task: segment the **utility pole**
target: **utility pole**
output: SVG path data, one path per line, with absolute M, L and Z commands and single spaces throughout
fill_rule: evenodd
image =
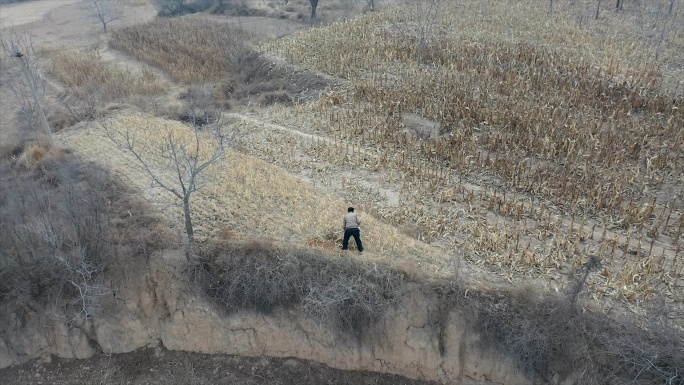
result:
M 31 76 L 29 70 L 24 54 L 20 52 L 17 46 L 13 45 L 13 50 L 10 56 L 19 62 L 19 66 L 23 73 L 25 77 L 33 95 L 35 101 L 35 105 L 37 109 L 43 128 L 45 131 L 49 143 L 51 147 L 55 147 L 55 143 L 41 104 Z

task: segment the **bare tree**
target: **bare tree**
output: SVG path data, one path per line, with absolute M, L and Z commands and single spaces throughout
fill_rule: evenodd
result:
M 438 18 L 443 11 L 445 2 L 444 0 L 404 0 L 404 11 L 401 22 L 393 24 L 403 37 L 415 39 L 416 43 L 418 65 L 423 64 L 423 55 L 425 50 L 434 36 Z
M 127 127 L 121 132 L 116 130 L 106 122 L 101 122 L 108 136 L 116 145 L 133 155 L 153 182 L 153 186 L 158 186 L 169 192 L 181 202 L 184 216 L 184 226 L 188 242 L 187 256 L 190 261 L 194 253 L 194 230 L 191 212 L 191 199 L 193 195 L 201 186 L 203 172 L 211 165 L 223 161 L 225 149 L 231 139 L 223 130 L 223 125 L 220 118 L 220 113 L 216 113 L 213 121 L 204 126 L 198 125 L 195 118 L 191 119 L 189 128 L 192 132 L 192 140 L 180 135 L 172 130 L 167 130 L 159 146 L 151 146 L 138 140 L 133 128 Z M 203 153 L 200 149 L 210 141 L 212 146 L 208 153 Z M 172 178 L 164 177 L 169 173 L 173 174 Z M 197 115 L 193 105 L 193 116 Z
M 22 115 L 27 118 L 25 123 L 29 126 L 32 126 L 34 113 L 37 113 L 50 146 L 54 146 L 54 140 L 48 123 L 41 104 L 41 100 L 45 93 L 45 87 L 39 74 L 37 60 L 35 60 L 35 53 L 30 39 L 21 37 L 10 31 L 11 35 L 9 41 L 0 35 L 0 47 L 6 56 L 10 58 L 12 62 L 16 63 L 23 75 L 23 81 L 10 73 L 8 84 L 20 103 Z
M 104 33 L 107 33 L 107 25 L 111 22 L 120 19 L 123 15 L 123 0 L 81 0 L 86 4 L 90 15 L 97 18 L 102 24 Z

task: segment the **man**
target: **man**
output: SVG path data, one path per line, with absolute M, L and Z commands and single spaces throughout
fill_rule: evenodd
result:
M 344 234 L 342 248 L 344 250 L 348 250 L 349 237 L 354 237 L 358 251 L 362 253 L 363 249 L 360 237 L 360 227 L 361 222 L 358 216 L 354 211 L 354 207 L 349 207 L 346 214 L 343 219 L 343 224 Z

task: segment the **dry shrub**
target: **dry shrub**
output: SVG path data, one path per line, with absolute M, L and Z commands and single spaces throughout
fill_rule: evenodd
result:
M 147 23 L 126 27 L 113 32 L 110 43 L 112 47 L 129 53 L 139 59 L 165 71 L 176 81 L 183 83 L 202 82 L 219 80 L 229 74 L 239 70 L 239 60 L 250 51 L 245 45 L 252 37 L 247 31 L 222 23 L 190 18 L 172 19 L 159 18 Z
M 269 106 L 278 103 L 286 106 L 291 105 L 293 100 L 291 96 L 284 90 L 279 91 L 262 93 L 258 99 L 258 103 L 263 106 Z
M 23 146 L 20 142 L 15 140 L 11 141 L 3 141 L 0 145 L 0 159 L 12 158 L 16 158 L 21 154 L 23 150 Z
M 0 262 L 0 304 L 9 308 L 37 303 L 45 305 L 53 301 L 64 306 L 64 314 L 82 320 L 91 316 L 96 299 L 96 279 L 114 255 L 109 236 L 109 224 L 104 213 L 104 203 L 97 191 L 102 181 L 95 167 L 87 168 L 68 153 L 32 146 L 25 149 L 19 160 L 0 159 L 0 238 L 5 257 Z
M 656 319 L 645 326 L 617 316 L 610 317 L 577 300 L 581 288 L 585 287 L 588 272 L 597 266 L 587 263 L 564 294 L 542 292 L 531 286 L 486 291 L 465 287 L 457 277 L 448 281 L 412 277 L 383 265 L 369 265 L 350 259 L 333 259 L 316 251 L 277 248 L 272 241 L 264 240 L 241 244 L 227 242 L 204 245 L 201 260 L 192 272 L 203 293 L 227 313 L 248 309 L 269 315 L 280 309 L 300 308 L 308 315 L 331 328 L 342 337 L 352 337 L 360 344 L 375 335 L 373 329 L 409 288 L 437 298 L 436 304 L 424 308 L 429 315 L 429 326 L 438 339 L 440 353 L 445 355 L 448 344 L 446 331 L 453 312 L 465 317 L 478 334 L 482 347 L 502 351 L 534 381 L 553 382 L 555 376 L 585 384 L 683 384 L 684 347 L 681 332 Z
M 113 102 L 129 102 L 136 95 L 148 96 L 161 94 L 168 89 L 168 84 L 149 70 L 144 68 L 138 73 L 128 68 L 123 68 L 115 64 L 103 62 L 96 51 L 81 51 L 47 50 L 47 55 L 51 58 L 53 63 L 48 72 L 57 79 L 70 91 L 69 95 L 62 98 L 63 107 L 50 115 L 50 120 L 58 126 L 70 125 L 75 120 L 91 119 L 101 107 Z M 72 116 L 70 120 L 67 113 Z
M 360 340 L 377 323 L 400 296 L 400 289 L 405 279 L 404 275 L 386 266 L 380 265 L 369 265 L 347 259 L 335 259 L 311 250 L 279 249 L 269 242 L 255 241 L 245 244 L 222 243 L 220 249 L 204 250 L 200 269 L 195 270 L 201 290 L 226 311 L 251 310 L 266 314 L 272 313 L 278 309 L 301 307 L 308 314 L 342 335 L 352 336 Z
M 645 325 L 619 315 L 608 316 L 590 305 L 578 303 L 578 297 L 585 286 L 589 272 L 598 266 L 590 259 L 583 267 L 578 277 L 569 284 L 565 294 L 548 293 L 542 292 L 528 285 L 492 293 L 477 292 L 467 298 L 455 295 L 457 299 L 450 304 L 475 310 L 470 315 L 471 324 L 479 331 L 483 346 L 503 351 L 531 378 L 550 381 L 557 375 L 584 384 L 684 384 L 684 341 L 682 333 L 668 324 L 654 318 Z
M 130 218 L 123 224 L 127 230 L 149 239 L 154 239 L 154 233 L 147 232 L 153 227 L 135 224 L 149 217 L 144 206 L 130 197 L 128 189 L 113 179 L 110 174 L 95 164 L 85 163 L 71 153 L 54 147 L 49 149 L 38 145 L 30 145 L 17 157 L 11 157 L 6 154 L 0 158 L 0 240 L 3 256 L 0 260 L 0 306 L 9 311 L 15 307 L 27 306 L 35 311 L 45 305 L 56 306 L 55 313 L 73 322 L 86 322 L 96 311 L 99 296 L 108 289 L 102 280 L 105 271 L 118 257 L 113 235 L 121 224 L 115 219 L 125 214 Z M 133 254 L 149 245 L 134 244 L 128 237 L 124 244 L 134 250 Z M 141 207 L 135 213 L 135 201 Z
M 317 98 L 322 90 L 340 85 L 341 83 L 328 77 L 324 77 L 314 71 L 306 70 L 290 65 L 273 62 L 265 56 L 251 54 L 244 58 L 238 80 L 240 81 L 233 93 L 238 98 L 246 98 L 252 95 L 275 94 L 271 96 L 266 96 L 258 101 L 273 101 L 279 98 L 278 102 L 288 104 L 292 102 L 282 93 L 287 93 L 291 98 L 302 99 L 310 99 Z
M 30 162 L 37 162 L 41 160 L 42 160 L 46 153 L 46 149 L 40 146 L 35 145 L 29 147 L 25 150 L 23 155 L 25 156 L 27 161 Z
M 158 16 L 163 17 L 172 17 L 195 13 L 204 11 L 211 7 L 214 4 L 213 0 L 176 1 L 156 0 L 159 9 Z
M 683 384 L 682 374 L 684 359 L 684 347 L 681 343 L 681 333 L 657 323 L 648 324 L 648 330 L 625 319 L 610 319 L 598 311 L 583 309 L 568 302 L 566 298 L 550 295 L 543 295 L 537 300 L 519 292 L 518 295 L 505 295 L 496 299 L 475 294 L 469 304 L 477 309 L 473 324 L 478 328 L 482 343 L 486 346 L 506 352 L 529 377 L 550 381 L 557 372 L 562 378 L 573 377 L 581 384 Z
M 62 170 L 66 168 L 71 168 L 70 161 L 65 167 L 61 164 L 67 160 L 68 150 L 58 147 L 49 147 L 43 144 L 34 144 L 25 146 L 22 152 L 18 157 L 15 166 L 21 166 L 24 172 L 31 173 L 34 177 L 43 181 L 47 181 L 53 184 L 58 182 L 63 174 Z
M 50 110 L 46 118 L 48 122 L 49 126 L 53 132 L 57 132 L 64 128 L 69 127 L 76 123 L 77 121 L 76 117 L 66 108 L 61 106 L 57 106 Z
M 252 16 L 252 17 L 257 16 L 267 16 L 269 12 L 263 9 L 251 8 L 249 6 L 249 2 L 239 1 L 232 2 L 223 1 L 214 11 L 214 13 L 223 14 L 241 17 Z

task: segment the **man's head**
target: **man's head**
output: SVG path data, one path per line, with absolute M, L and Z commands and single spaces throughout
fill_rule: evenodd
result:
M 347 211 L 350 212 L 354 212 L 354 208 L 352 207 L 348 207 Z

